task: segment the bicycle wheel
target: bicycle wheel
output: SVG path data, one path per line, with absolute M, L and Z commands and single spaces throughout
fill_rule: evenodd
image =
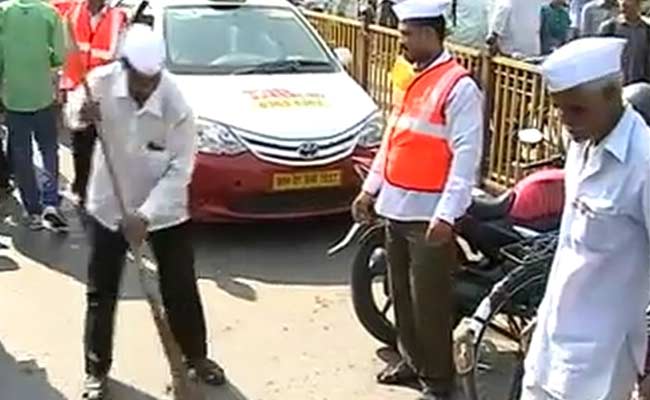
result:
M 548 264 L 517 267 L 498 283 L 494 287 L 490 294 L 481 303 L 471 319 L 478 324 L 474 330 L 474 353 L 470 379 L 466 379 L 465 389 L 468 400 L 519 400 L 521 392 L 521 380 L 523 376 L 523 363 L 533 326 L 536 313 L 544 291 L 548 275 Z

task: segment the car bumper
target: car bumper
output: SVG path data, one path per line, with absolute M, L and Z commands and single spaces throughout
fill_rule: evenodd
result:
M 327 166 L 299 168 L 286 167 L 261 161 L 249 153 L 231 157 L 200 153 L 197 157 L 193 179 L 190 188 L 190 209 L 193 220 L 203 222 L 277 220 L 306 218 L 339 214 L 347 212 L 353 199 L 358 192 L 362 180 L 354 170 L 352 156 Z M 279 191 L 273 190 L 273 175 L 280 173 L 313 172 L 341 170 L 341 185 L 336 187 Z

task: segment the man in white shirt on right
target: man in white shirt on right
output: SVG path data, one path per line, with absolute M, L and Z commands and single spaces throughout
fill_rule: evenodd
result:
M 557 50 L 542 64 L 542 73 L 571 139 L 568 149 L 565 170 L 566 198 L 557 251 L 551 269 L 545 294 L 539 309 L 537 325 L 526 357 L 522 400 L 628 400 L 638 376 L 644 369 L 647 340 L 645 318 L 650 292 L 650 130 L 641 116 L 622 100 L 622 76 L 621 57 L 626 40 L 611 38 L 587 38 L 574 41 Z

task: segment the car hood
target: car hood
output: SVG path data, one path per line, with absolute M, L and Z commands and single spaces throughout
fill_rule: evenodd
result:
M 175 75 L 175 79 L 184 95 L 198 117 L 217 121 L 238 129 L 284 139 L 310 139 L 334 135 L 349 129 L 356 125 L 378 108 L 373 101 L 357 83 L 345 73 L 332 73 L 241 75 Z

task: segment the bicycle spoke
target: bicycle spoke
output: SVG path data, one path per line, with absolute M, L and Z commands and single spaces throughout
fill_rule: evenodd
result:
M 392 306 L 392 300 L 389 298 L 388 297 L 381 311 L 381 313 L 385 318 L 386 316 L 386 315 Z

